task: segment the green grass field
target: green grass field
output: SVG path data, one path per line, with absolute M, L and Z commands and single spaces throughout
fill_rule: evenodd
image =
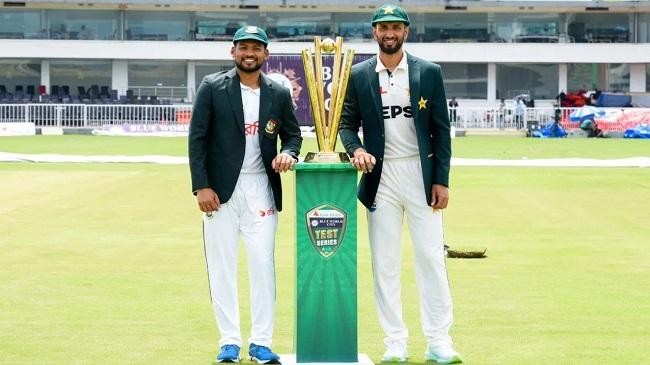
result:
M 180 165 L 125 164 L 51 164 L 1 163 L 0 174 L 0 364 L 210 364 L 217 349 L 218 334 L 210 306 L 202 246 L 200 216 L 190 189 L 188 167 Z M 453 247 L 487 247 L 488 258 L 480 260 L 447 260 L 455 306 L 455 322 L 451 333 L 467 364 L 650 364 L 647 346 L 650 341 L 650 168 L 505 168 L 453 167 L 450 205 L 445 214 L 446 240 Z M 477 158 L 525 158 L 574 157 L 612 158 L 650 156 L 648 141 L 613 139 L 595 140 L 579 139 L 541 140 L 507 137 L 467 137 L 454 140 L 454 156 Z M 0 137 L 0 152 L 139 155 L 144 154 L 186 155 L 185 139 L 69 136 Z M 276 251 L 278 295 L 274 349 L 282 353 L 292 352 L 294 251 L 293 233 L 293 174 L 283 176 L 287 196 L 281 217 Z M 364 211 L 359 210 L 359 349 L 378 363 L 384 349 L 373 301 Z M 409 347 L 412 363 L 422 363 L 425 345 L 419 323 L 417 294 L 413 275 L 412 252 L 405 229 L 403 289 L 405 315 L 411 334 Z M 245 252 L 242 248 L 240 275 L 243 338 L 248 337 L 249 319 Z M 303 152 L 314 150 L 313 140 L 306 141 Z

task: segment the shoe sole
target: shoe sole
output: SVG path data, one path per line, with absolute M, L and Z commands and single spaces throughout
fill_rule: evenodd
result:
M 388 358 L 382 358 L 381 362 L 384 363 L 403 363 L 407 362 L 407 358 L 392 358 L 386 359 Z
M 239 359 L 225 359 L 221 360 L 217 360 L 216 362 L 219 363 L 239 363 Z
M 278 360 L 261 360 L 254 357 L 250 357 L 250 360 L 255 362 L 259 364 L 274 364 L 281 365 L 281 362 Z
M 461 358 L 459 356 L 455 356 L 449 359 L 427 358 L 426 358 L 425 362 L 431 362 L 439 364 L 446 364 L 444 365 L 451 364 L 460 364 L 463 362 Z

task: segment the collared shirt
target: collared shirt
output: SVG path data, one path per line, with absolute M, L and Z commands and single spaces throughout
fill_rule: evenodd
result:
M 377 55 L 378 62 L 375 70 L 378 74 L 382 104 L 382 110 L 384 122 L 385 142 L 385 159 L 398 158 L 407 158 L 419 156 L 419 152 L 412 107 L 411 107 L 409 79 L 407 57 L 405 52 L 397 67 L 390 73 Z
M 246 141 L 245 152 L 241 173 L 261 173 L 265 171 L 262 159 L 259 138 L 259 118 L 260 96 L 260 88 L 253 89 L 240 83 L 243 108 L 245 137 Z
M 516 104 L 516 115 L 523 116 L 525 109 L 525 104 L 522 100 L 518 100 Z

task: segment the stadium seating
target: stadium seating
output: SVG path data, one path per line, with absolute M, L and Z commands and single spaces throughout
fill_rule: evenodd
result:
M 148 105 L 172 105 L 171 100 L 167 98 L 160 98 L 155 95 L 136 95 L 132 89 L 127 90 L 126 95 L 119 95 L 118 90 L 111 90 L 107 85 L 92 85 L 88 88 L 81 86 L 76 87 L 77 94 L 70 93 L 70 85 L 51 85 L 49 95 L 45 86 L 41 84 L 37 87 L 33 85 L 15 85 L 13 93 L 8 92 L 6 85 L 0 85 L 0 103 L 4 104 L 23 103 L 52 103 L 75 104 L 125 104 Z

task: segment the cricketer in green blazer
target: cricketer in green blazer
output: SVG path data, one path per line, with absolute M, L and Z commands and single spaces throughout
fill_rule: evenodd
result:
M 441 70 L 439 65 L 406 53 L 409 73 L 410 105 L 413 111 L 423 177 L 423 183 L 428 205 L 432 202 L 432 184 L 448 186 L 451 152 L 450 124 Z M 377 159 L 373 171 L 363 174 L 361 179 L 358 194 L 359 200 L 369 209 L 373 205 L 381 177 L 385 143 L 384 132 L 384 122 L 378 75 L 376 71 L 377 59 L 376 56 L 353 66 L 351 73 L 347 94 L 341 118 L 339 134 L 347 153 L 352 157 L 355 150 L 363 148 Z M 358 133 L 361 126 L 363 131 L 363 144 Z
M 209 75 L 204 78 L 196 94 L 189 131 L 189 157 L 193 192 L 209 187 L 215 191 L 221 203 L 225 203 L 231 198 L 242 167 L 245 151 L 245 129 L 240 80 L 235 68 Z M 293 111 L 293 101 L 289 90 L 262 74 L 260 82 L 259 136 L 263 164 L 271 186 L 277 211 L 282 210 L 282 194 L 280 174 L 273 170 L 271 163 L 277 154 L 277 141 L 279 136 L 281 143 L 281 151 L 289 154 L 297 160 L 302 142 L 301 134 L 298 122 Z

